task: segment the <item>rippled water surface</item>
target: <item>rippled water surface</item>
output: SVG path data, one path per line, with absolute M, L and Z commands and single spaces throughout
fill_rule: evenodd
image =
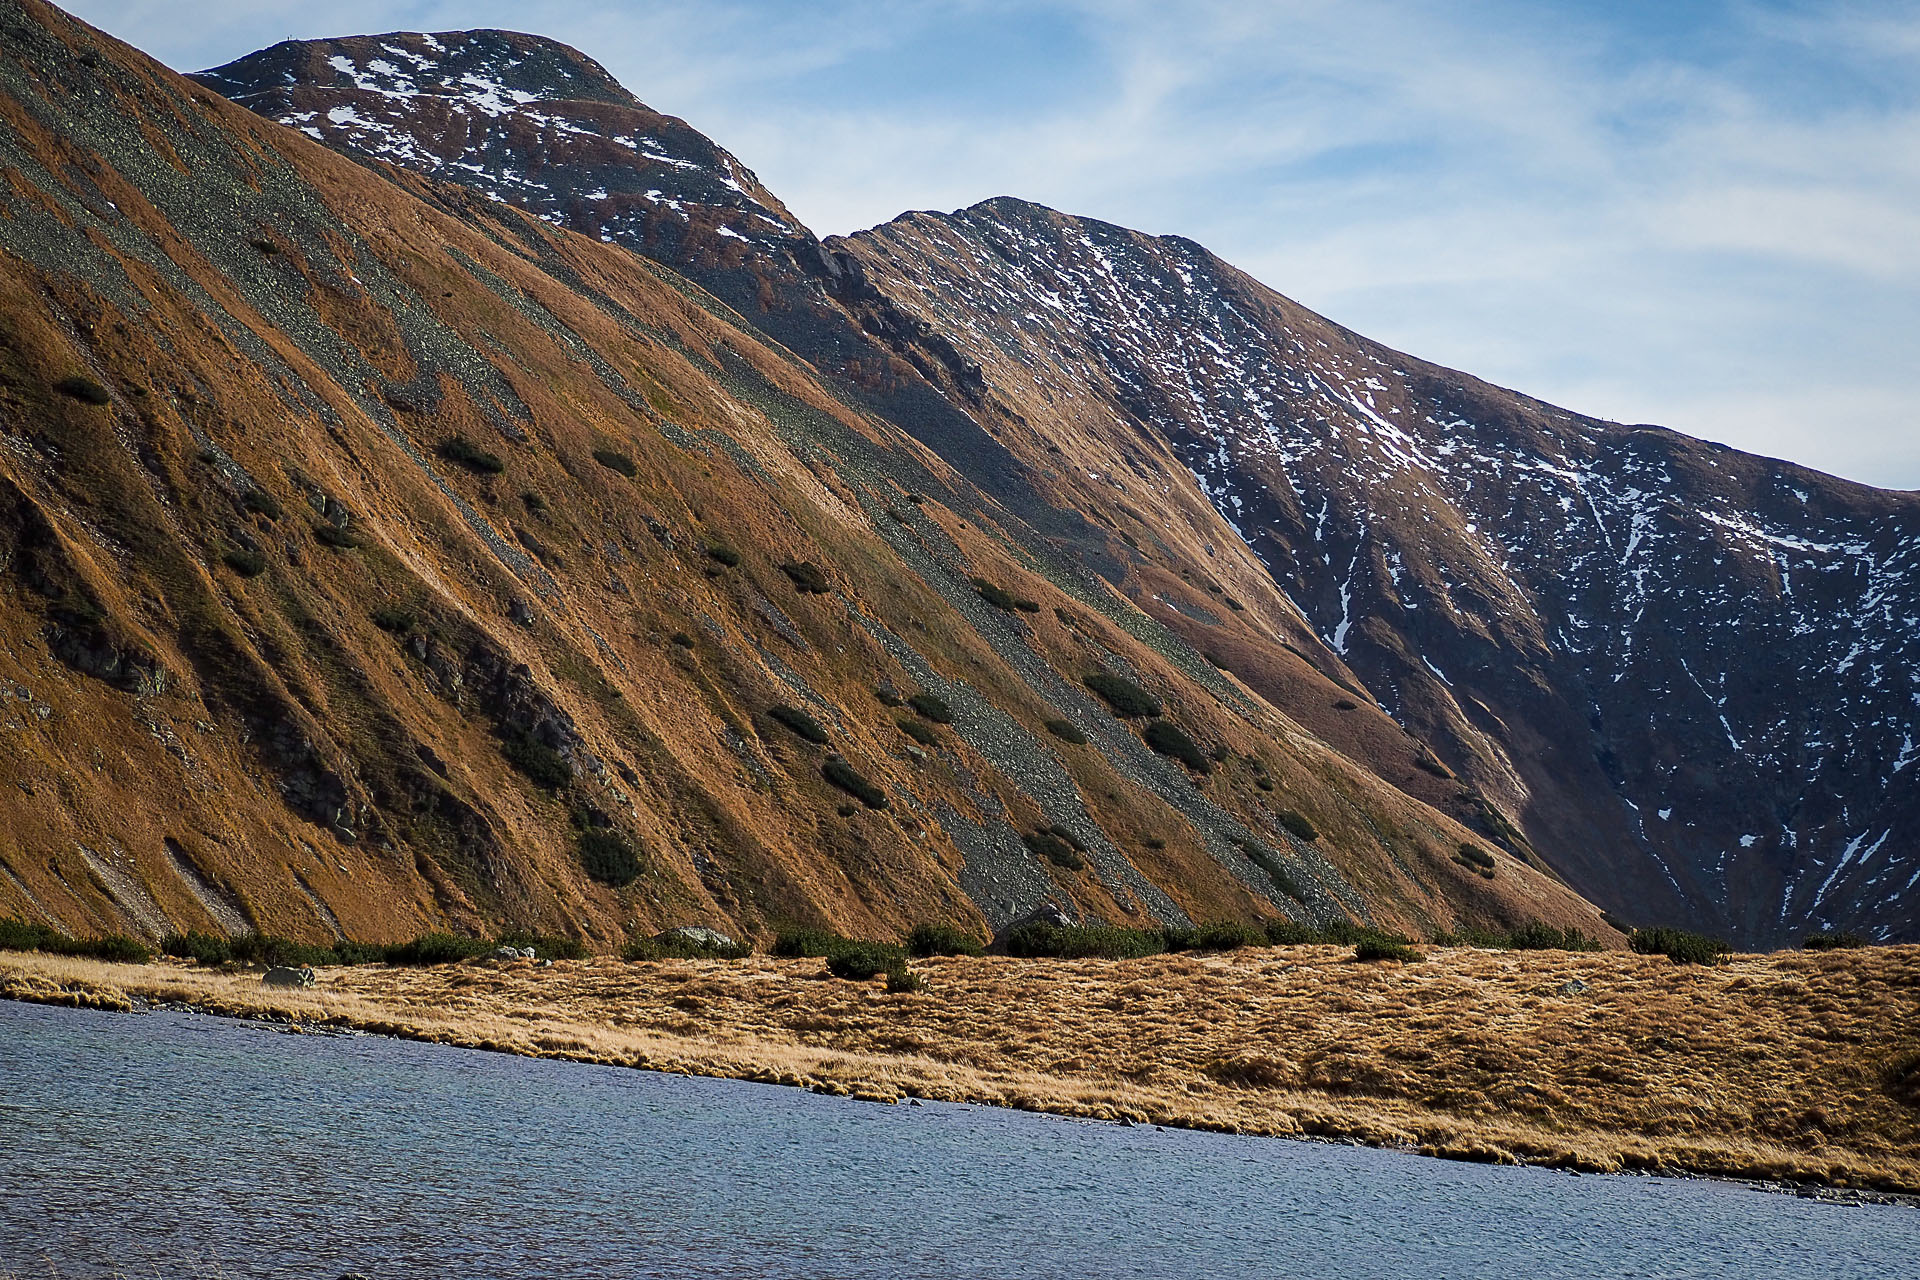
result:
M 368 1037 L 313 1037 L 187 1014 L 120 1015 L 0 1003 L 0 1274 L 150 1277 L 556 1277 L 1061 1277 L 1568 1276 L 1920 1276 L 1920 1209 L 1830 1205 L 1714 1182 L 1595 1177 L 1460 1164 L 1359 1148 L 1089 1124 L 980 1107 L 867 1105 L 780 1088 L 525 1059 Z

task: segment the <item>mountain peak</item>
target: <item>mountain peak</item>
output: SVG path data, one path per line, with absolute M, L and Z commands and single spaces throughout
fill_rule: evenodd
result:
M 578 50 L 550 39 L 503 29 L 432 33 L 396 33 L 284 42 L 190 77 L 224 96 L 349 154 L 394 164 L 477 189 L 492 199 L 526 208 L 544 219 L 609 241 L 637 237 L 691 242 L 689 251 L 730 252 L 727 241 L 772 243 L 806 233 L 799 223 L 744 165 L 684 121 L 653 111 L 617 82 L 604 67 Z
M 295 85 L 317 88 L 350 88 L 398 100 L 425 95 L 467 99 L 493 114 L 535 102 L 594 102 L 633 107 L 641 104 L 598 63 L 573 47 L 548 38 L 498 28 L 433 33 L 413 32 L 284 41 L 219 67 L 194 74 L 194 78 L 239 100 Z

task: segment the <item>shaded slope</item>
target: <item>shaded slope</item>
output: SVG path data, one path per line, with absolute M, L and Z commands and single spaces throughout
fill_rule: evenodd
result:
M 1032 428 L 1015 446 L 1038 466 L 1058 447 L 1088 469 L 1146 455 L 1137 438 L 1158 440 L 1254 549 L 1305 619 L 1406 725 L 1430 742 L 1586 894 L 1633 917 L 1680 920 L 1772 945 L 1828 925 L 1914 938 L 1920 742 L 1920 497 L 1874 490 L 1663 431 L 1589 420 L 1375 345 L 1293 304 L 1184 239 L 1151 237 L 1004 198 L 950 215 L 914 214 L 837 244 L 895 304 L 943 333 L 981 367 L 991 395 Z M 1134 483 L 1164 489 L 1186 478 L 1149 466 Z M 1144 506 L 1131 527 L 1149 537 L 1165 518 Z
M 692 919 L 748 932 L 793 919 L 880 933 L 926 918 L 997 924 L 1051 897 L 1103 919 L 1358 915 L 1417 929 L 1538 917 L 1602 931 L 1591 907 L 1534 870 L 1504 859 L 1488 881 L 1449 860 L 1466 831 L 1334 753 L 1071 560 L 852 392 L 743 327 L 703 289 L 622 249 L 423 176 L 373 171 L 211 95 L 44 5 L 0 0 L 0 152 L 9 178 L 0 195 L 0 582 L 7 593 L 0 910 L 84 931 L 254 927 L 303 936 L 391 937 L 504 922 L 580 932 L 602 943 Z M 1097 667 L 1141 681 L 1214 759 L 1192 772 L 1153 752 L 1080 684 Z M 948 702 L 952 722 L 904 734 L 899 698 L 926 689 Z M 1075 833 L 1084 866 L 1043 861 L 1021 840 L 1048 825 Z M 858 800 L 836 758 L 885 793 L 884 809 Z M 803 709 L 827 742 L 816 745 L 770 712 Z M 976 576 L 1036 606 L 1004 611 L 983 599 Z M 1287 835 L 1285 809 L 1312 817 L 1317 841 Z M 1052 719 L 1090 740 L 1076 746 L 1043 727 Z

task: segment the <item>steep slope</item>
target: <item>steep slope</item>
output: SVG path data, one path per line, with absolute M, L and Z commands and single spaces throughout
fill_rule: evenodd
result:
M 513 32 L 481 30 L 284 42 L 192 77 L 208 88 L 384 170 L 388 164 L 447 180 L 536 213 L 542 219 L 643 253 L 695 281 L 754 328 L 832 379 L 840 395 L 929 443 L 1032 526 L 1098 559 L 1102 537 L 1031 491 L 1025 469 L 967 415 L 934 391 L 912 362 L 949 355 L 937 334 L 918 328 L 859 284 L 738 160 L 683 122 L 650 110 L 584 54 L 556 42 Z M 872 334 L 911 336 L 891 349 Z
M 1383 780 L 1562 872 L 1586 893 L 1633 918 L 1684 922 L 1768 944 L 1826 925 L 1914 937 L 1914 686 L 1916 502 L 1668 434 L 1588 420 L 1374 345 L 1292 304 L 1185 240 L 1153 238 L 1005 199 L 949 216 L 919 214 L 823 247 L 750 181 L 717 196 L 710 175 L 746 172 L 699 136 L 646 124 L 658 152 L 623 155 L 604 135 L 658 119 L 572 50 L 499 32 L 281 44 L 199 78 L 354 155 L 433 171 L 682 269 L 732 303 L 745 321 L 801 355 L 847 399 L 908 430 L 1070 559 L 1110 581 L 1148 615 Z M 607 193 L 639 191 L 621 220 L 600 217 Z M 606 117 L 618 100 L 639 124 Z
M 1905 940 L 1920 936 L 1920 789 L 1913 784 L 1920 751 L 1920 495 L 1879 491 L 1648 427 L 1625 427 L 1581 417 L 1383 348 L 1314 315 L 1178 237 L 1156 238 L 1003 198 L 948 216 L 917 213 L 836 244 L 893 303 L 941 332 L 984 372 L 988 400 L 1032 428 L 1013 447 L 1039 466 L 1058 448 L 1091 473 L 1079 488 L 1098 494 L 1139 435 L 1161 442 L 1256 551 L 1298 610 L 1393 712 L 1484 794 L 1586 895 L 1633 918 L 1689 921 L 1765 945 L 1834 925 Z M 1132 526 L 1144 539 L 1164 521 L 1151 507 Z
M 885 933 L 928 918 L 997 925 L 1049 899 L 1106 920 L 1356 916 L 1420 930 L 1538 918 L 1605 933 L 1592 907 L 1535 868 L 1501 857 L 1489 879 L 1452 860 L 1471 832 L 1337 753 L 1092 575 L 1014 510 L 687 279 L 616 246 L 422 175 L 360 164 L 213 95 L 36 0 L 0 0 L 0 592 L 1 912 L 87 931 L 199 928 L 379 938 L 511 924 L 576 932 L 604 945 L 666 925 L 701 921 L 748 933 L 796 920 Z M 1090 695 L 1081 678 L 1099 669 L 1139 682 L 1204 754 L 1178 764 Z M 898 382 L 945 404 L 910 365 Z
M 1153 451 L 1154 507 L 1175 515 L 1179 532 L 1156 531 L 1150 557 L 1103 501 L 1083 501 L 1057 446 L 1038 463 L 1007 445 L 1033 431 L 986 396 L 979 367 L 930 325 L 869 284 L 857 258 L 822 246 L 737 161 L 680 122 L 653 113 L 576 50 L 508 31 L 413 33 L 282 43 L 193 77 L 271 119 L 305 131 L 399 182 L 424 171 L 662 262 L 729 302 L 738 318 L 806 360 L 844 402 L 882 417 L 923 442 L 1040 537 L 1033 554 L 1106 579 L 1137 605 L 1378 777 L 1488 834 L 1483 799 L 1454 782 L 1429 752 L 1358 688 L 1358 679 L 1288 604 L 1257 557 L 1248 552 L 1163 444 L 1145 436 L 1128 446 Z M 778 221 L 779 234 L 733 231 Z

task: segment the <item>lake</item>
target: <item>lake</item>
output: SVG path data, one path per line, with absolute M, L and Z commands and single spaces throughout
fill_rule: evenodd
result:
M 0 1277 L 291 1277 L 699 1277 L 856 1278 L 1253 1277 L 1896 1277 L 1920 1272 L 1920 1208 L 1830 1204 L 1714 1181 L 1592 1176 L 1466 1164 L 1356 1147 L 1089 1123 L 968 1105 L 871 1105 L 784 1088 L 529 1059 L 370 1037 L 309 1035 L 187 1013 L 114 1014 L 0 1002 Z

